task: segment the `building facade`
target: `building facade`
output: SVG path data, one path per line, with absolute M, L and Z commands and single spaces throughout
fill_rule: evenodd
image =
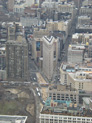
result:
M 6 45 L 6 59 L 7 63 L 6 61 L 7 71 L 7 79 L 10 80 L 14 80 L 18 81 L 16 80 L 23 81 L 27 81 L 28 77 L 28 47 L 25 41 L 19 41 L 21 42 L 9 40 Z
M 82 63 L 83 61 L 84 55 L 84 51 L 85 47 L 83 46 L 69 45 L 68 52 L 68 54 L 67 59 L 68 63 Z
M 79 71 L 75 73 L 68 73 L 68 85 L 69 85 L 73 88 L 77 89 L 78 90 L 88 91 L 92 91 L 92 87 L 91 89 L 92 85 L 92 71 Z M 85 70 L 87 70 L 86 68 Z
M 68 64 L 63 63 L 65 64 L 61 64 L 60 71 L 60 83 L 65 85 L 66 84 L 67 86 L 68 77 L 68 73 L 71 72 L 75 72 L 76 71 L 75 66 L 76 65 L 70 64 L 66 63 Z
M 51 79 L 53 74 L 54 66 L 53 62 L 54 60 L 54 40 L 55 40 L 53 36 L 49 37 L 45 36 L 43 38 L 44 42 L 43 40 L 43 71 L 45 75 L 48 79 Z
M 40 120 L 40 123 L 91 123 L 92 121 L 92 117 L 85 117 L 87 116 L 84 117 L 72 116 L 58 115 L 52 114 L 54 115 L 50 114 L 40 114 L 40 118 L 39 116 Z
M 48 97 L 52 97 L 50 98 L 56 102 L 60 102 L 59 103 L 63 101 L 66 101 L 70 99 L 71 101 L 77 104 L 79 104 L 79 94 L 78 90 L 73 90 L 75 89 L 70 88 L 67 86 L 60 85 L 55 88 L 53 87 L 54 88 L 49 88 L 48 93 Z
M 41 29 L 41 32 L 35 32 L 32 39 L 32 56 L 34 59 L 38 67 L 42 70 L 43 68 L 43 52 L 45 52 L 43 47 L 44 41 L 44 39 L 42 38 L 40 38 L 47 34 L 48 36 L 48 31 L 45 32 L 43 29 L 43 33 Z M 58 58 L 59 60 L 60 52 L 60 42 L 59 38 L 54 38 L 53 47 L 54 61 L 53 59 L 54 69 L 56 65 L 57 63 Z M 38 39 L 37 37 L 38 35 Z

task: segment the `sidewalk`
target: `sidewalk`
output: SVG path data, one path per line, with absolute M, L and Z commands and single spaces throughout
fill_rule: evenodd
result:
M 48 87 L 41 87 L 41 91 L 43 100 L 46 101 L 47 97 Z M 43 84 L 47 84 L 47 83 L 44 79 L 40 73 L 36 73 L 38 81 L 40 85 Z
M 40 73 L 36 73 L 39 84 L 46 84 L 46 81 L 45 81 Z

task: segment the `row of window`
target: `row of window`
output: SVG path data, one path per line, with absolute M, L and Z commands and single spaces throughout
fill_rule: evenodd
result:
M 56 94 L 50 93 L 49 96 L 50 97 L 54 100 L 68 100 L 66 99 L 71 98 L 71 100 L 76 102 L 77 98 L 77 95 L 74 95 L 70 94 L 72 95 L 67 94 L 63 95 L 65 94 Z
M 55 120 L 51 119 L 41 119 L 41 122 L 39 123 L 92 123 L 92 119 L 88 119 L 85 121 L 84 122 L 85 119 L 79 119 L 83 121 L 77 121 L 78 119 L 75 118 L 76 121 L 69 120 L 61 120 L 53 119 Z

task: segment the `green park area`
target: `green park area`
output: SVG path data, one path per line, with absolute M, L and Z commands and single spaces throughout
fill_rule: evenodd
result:
M 3 115 L 8 115 L 15 114 L 19 109 L 19 108 L 16 102 L 14 101 L 1 101 L 0 104 L 0 114 Z

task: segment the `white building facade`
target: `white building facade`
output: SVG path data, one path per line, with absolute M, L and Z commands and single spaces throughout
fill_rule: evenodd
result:
M 52 35 L 49 39 L 47 36 L 44 36 L 43 39 L 44 40 L 43 43 L 43 71 L 45 75 L 48 79 L 51 79 L 52 77 L 54 67 L 53 63 L 54 57 L 54 38 Z
M 65 115 L 67 116 L 61 115 L 56 115 L 52 114 L 54 115 L 48 114 L 40 114 L 40 118 L 39 116 L 40 120 L 40 123 L 92 123 L 92 117 L 85 117 L 87 116 L 83 117 L 75 116 L 71 116 Z

